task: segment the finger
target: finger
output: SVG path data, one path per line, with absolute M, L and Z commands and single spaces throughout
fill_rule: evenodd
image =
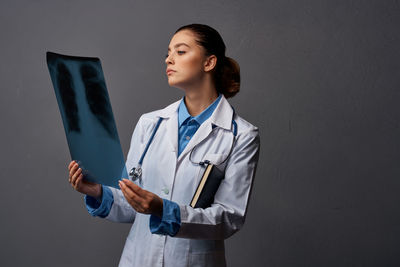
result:
M 82 169 L 80 167 L 74 174 L 71 179 L 71 184 L 74 185 L 75 185 L 76 181 L 76 180 L 81 173 L 82 173 Z
M 138 200 L 138 195 L 125 184 L 121 181 L 119 181 L 119 185 L 122 191 L 126 194 L 128 198 Z
M 74 161 L 72 162 L 71 163 L 69 171 L 70 169 L 70 171 L 73 170 L 74 167 L 78 166 L 79 168 L 79 164 Z
M 126 188 L 128 188 L 134 192 L 137 196 L 138 197 L 136 201 L 136 202 L 139 201 L 138 203 L 142 209 L 143 211 L 141 212 L 149 213 L 150 203 L 151 202 L 153 193 L 143 189 L 131 181 L 127 179 L 123 179 L 121 182 L 121 184 L 125 184 Z
M 69 169 L 69 182 L 71 183 L 72 176 L 74 175 L 75 171 L 74 169 L 73 171 L 73 168 L 75 165 L 73 161 L 72 161 L 68 167 Z
M 79 167 L 79 166 L 76 162 L 71 169 L 69 174 L 71 178 L 73 176 L 76 171 Z
M 132 188 L 130 188 L 121 181 L 120 182 L 120 188 L 121 186 L 124 193 L 125 191 L 126 197 L 129 201 L 130 199 L 130 204 L 134 206 L 137 211 L 143 213 L 149 213 L 150 205 L 147 195 L 144 197 L 139 195 L 135 192 L 130 189 Z M 148 191 L 144 190 L 142 191 L 146 191 L 147 192 Z
M 138 195 L 140 196 L 144 196 L 146 191 L 147 190 L 144 190 L 137 185 L 131 181 L 127 179 L 124 178 L 122 181 L 127 187 Z
M 77 175 L 81 174 L 79 173 L 79 169 L 75 171 L 71 174 L 73 175 L 70 175 L 70 182 L 73 186 L 77 177 Z
M 120 181 L 119 183 L 122 191 L 128 200 L 129 199 L 130 199 L 136 203 L 139 204 L 142 202 L 142 198 L 138 195 L 126 185 L 122 182 Z
M 69 164 L 68 166 L 68 170 L 70 170 L 75 162 L 73 159 Z
M 74 187 L 76 191 L 77 190 L 80 188 L 81 182 L 83 178 L 83 174 L 80 174 L 77 178 L 75 182 L 75 183 Z
M 122 188 L 122 186 L 120 186 L 121 188 L 121 190 L 125 198 L 130 205 L 138 212 L 142 212 L 142 210 L 139 204 L 137 203 L 133 200 L 131 198 L 128 194 L 126 190 L 124 189 L 127 187 Z

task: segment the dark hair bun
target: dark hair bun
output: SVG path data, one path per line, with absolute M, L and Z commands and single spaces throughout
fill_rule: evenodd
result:
M 232 97 L 238 93 L 240 89 L 240 68 L 238 63 L 234 59 L 225 56 L 222 61 L 223 61 L 219 69 L 219 73 L 216 74 L 216 81 L 215 81 L 218 92 L 223 94 L 227 98 Z M 217 61 L 218 63 L 218 58 Z

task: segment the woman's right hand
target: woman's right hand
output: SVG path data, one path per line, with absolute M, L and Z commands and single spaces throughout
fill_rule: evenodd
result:
M 102 186 L 99 184 L 91 182 L 84 180 L 83 179 L 82 169 L 78 167 L 80 166 L 75 161 L 71 161 L 68 167 L 69 173 L 69 182 L 74 189 L 79 192 L 93 197 L 99 200 L 101 199 L 102 193 Z

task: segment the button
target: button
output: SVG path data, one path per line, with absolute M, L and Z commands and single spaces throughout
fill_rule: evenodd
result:
M 162 191 L 166 194 L 169 194 L 169 189 L 168 188 L 164 188 Z
M 189 140 L 190 138 L 190 136 L 186 136 L 186 140 Z

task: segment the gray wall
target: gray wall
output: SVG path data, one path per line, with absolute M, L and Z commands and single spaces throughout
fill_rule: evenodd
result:
M 260 128 L 261 140 L 260 162 L 244 228 L 226 241 L 228 266 L 400 266 L 400 218 L 398 205 L 400 198 L 399 136 L 400 64 L 400 1 L 220 1 L 4 1 L 0 3 L 0 57 L 1 175 L 0 266 L 117 266 L 130 225 L 109 222 L 89 216 L 84 206 L 82 196 L 68 185 L 66 166 L 70 159 L 61 119 L 45 61 L 45 51 L 51 51 L 72 55 L 95 56 L 101 59 L 123 149 L 126 156 L 133 127 L 142 113 L 165 107 L 183 95 L 179 89 L 169 87 L 166 79 L 164 58 L 172 34 L 179 26 L 195 22 L 209 24 L 220 32 L 227 44 L 227 55 L 236 59 L 241 67 L 242 80 L 241 91 L 231 102 L 240 115 Z

